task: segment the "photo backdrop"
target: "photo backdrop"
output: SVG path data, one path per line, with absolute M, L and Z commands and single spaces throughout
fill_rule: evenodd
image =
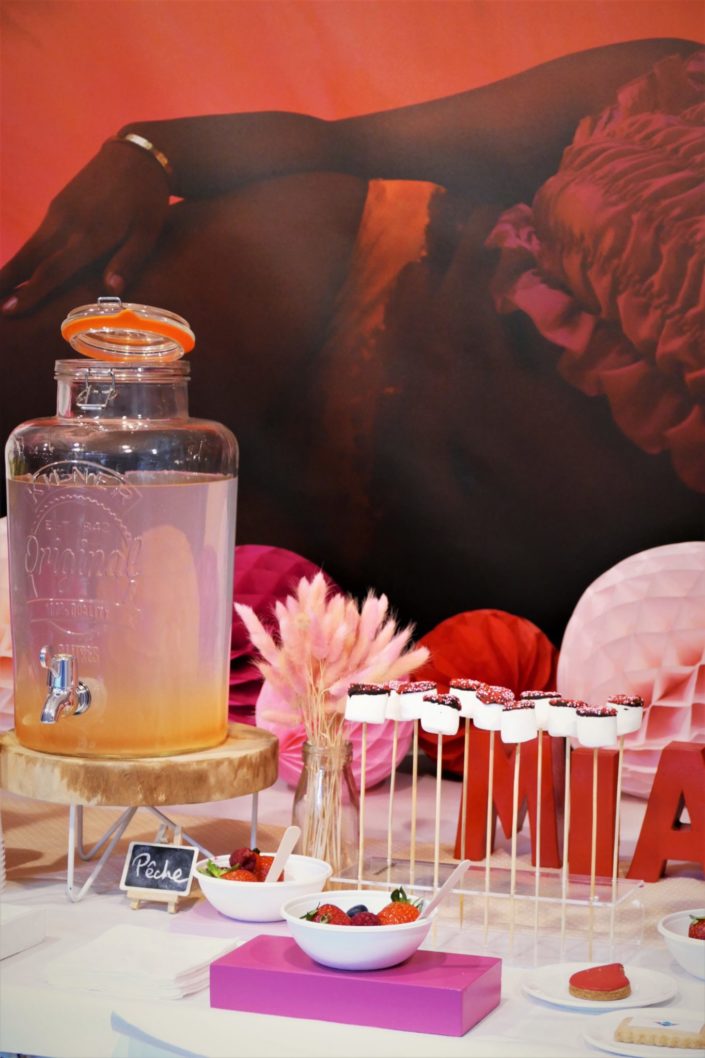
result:
M 456 612 L 493 607 L 531 620 L 557 644 L 582 591 L 609 566 L 645 548 L 702 537 L 702 409 L 683 379 L 699 365 L 679 366 L 678 392 L 663 410 L 661 377 L 632 382 L 652 354 L 627 352 L 626 371 L 606 380 L 576 368 L 563 328 L 523 301 L 511 253 L 534 221 L 522 213 L 507 239 L 497 211 L 428 182 L 376 180 L 364 186 L 322 175 L 178 207 L 173 228 L 128 295 L 184 314 L 196 331 L 191 402 L 193 414 L 226 422 L 240 438 L 242 463 L 238 543 L 286 547 L 320 565 L 341 587 L 361 596 L 369 587 L 388 594 L 395 610 L 423 633 Z M 554 0 L 324 2 L 6 1 L 3 5 L 1 231 L 3 260 L 13 255 L 39 224 L 52 197 L 119 127 L 128 121 L 274 109 L 332 119 L 394 108 L 467 91 L 582 49 L 650 37 L 701 38 L 700 1 Z M 67 352 L 57 332 L 65 311 L 102 293 L 97 269 L 57 293 L 28 318 L 1 321 L 4 359 L 0 414 L 3 438 L 22 419 L 53 413 L 52 361 Z M 559 313 L 597 313 L 574 288 Z M 303 326 L 297 306 L 315 290 L 315 310 Z

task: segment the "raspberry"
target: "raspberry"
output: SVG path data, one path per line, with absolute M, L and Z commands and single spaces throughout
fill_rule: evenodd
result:
M 378 915 L 369 911 L 362 911 L 351 917 L 350 923 L 354 926 L 382 926 L 382 921 Z
M 411 902 L 402 886 L 391 893 L 391 902 L 380 911 L 378 917 L 383 925 L 392 925 L 408 923 L 416 920 L 420 913 L 419 903 Z
M 352 921 L 344 911 L 335 905 L 324 903 L 302 917 L 310 921 L 326 924 L 345 926 L 351 925 Z
M 254 882 L 258 881 L 256 875 L 251 871 L 242 868 L 238 868 L 229 871 L 221 876 L 223 879 L 236 881 L 249 882 Z
M 256 870 L 259 853 L 257 849 L 253 850 L 248 847 L 241 847 L 235 849 L 230 856 L 229 861 L 231 868 L 241 868 L 253 872 Z

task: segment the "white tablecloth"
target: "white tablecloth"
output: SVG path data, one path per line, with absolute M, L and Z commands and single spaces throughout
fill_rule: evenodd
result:
M 58 1058 L 169 1055 L 286 1058 L 305 1055 L 326 1058 L 395 1058 L 451 1058 L 456 1055 L 471 1058 L 598 1055 L 581 1037 L 593 1014 L 547 1006 L 522 994 L 522 983 L 530 970 L 504 958 L 501 1005 L 463 1038 L 454 1038 L 209 1009 L 208 991 L 183 999 L 138 1003 L 104 995 L 82 993 L 70 980 L 50 987 L 42 977 L 45 961 L 78 946 L 114 925 L 142 923 L 152 929 L 248 938 L 262 932 L 286 934 L 285 924 L 249 925 L 222 918 L 201 902 L 170 916 L 163 907 L 147 906 L 133 912 L 116 884 L 122 864 L 120 857 L 79 904 L 69 903 L 63 888 L 65 866 L 58 857 L 38 878 L 12 880 L 24 872 L 9 868 L 7 885 L 0 899 L 47 910 L 47 936 L 41 945 L 0 961 L 0 1051 Z M 652 914 L 641 945 L 630 957 L 631 963 L 673 974 L 679 992 L 667 1005 L 697 1010 L 705 1006 L 703 982 L 686 974 L 671 959 L 653 926 Z M 279 782 L 260 795 L 260 823 L 281 826 L 288 824 L 292 792 Z M 5 830 L 9 861 L 30 863 L 37 850 L 13 846 L 13 833 L 27 836 L 14 825 L 22 812 L 22 800 L 4 794 L 2 810 L 8 823 Z M 249 798 L 214 805 L 166 809 L 171 814 L 180 810 L 197 815 L 242 820 L 242 835 L 249 834 Z M 419 793 L 419 842 L 433 842 L 435 784 L 432 775 L 423 775 Z M 386 831 L 387 796 L 383 787 L 368 792 L 367 819 L 371 841 Z M 444 783 L 443 845 L 449 849 L 454 838 L 460 783 Z M 638 826 L 644 806 L 635 803 L 624 813 L 626 847 Z M 404 828 L 403 808 L 406 777 L 400 777 L 399 825 Z M 684 890 L 685 906 L 695 906 L 692 888 Z M 656 883 L 651 894 L 665 893 L 668 883 Z

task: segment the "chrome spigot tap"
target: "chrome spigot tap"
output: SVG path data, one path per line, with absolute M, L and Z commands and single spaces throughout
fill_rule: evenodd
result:
M 45 646 L 40 651 L 40 662 L 47 671 L 47 682 L 49 693 L 44 703 L 40 719 L 43 724 L 55 723 L 64 716 L 81 715 L 91 706 L 91 694 L 89 688 L 77 678 L 76 660 L 73 654 L 62 653 L 50 655 L 49 647 Z

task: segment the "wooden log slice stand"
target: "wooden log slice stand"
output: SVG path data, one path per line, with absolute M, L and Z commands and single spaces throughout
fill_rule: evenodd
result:
M 158 806 L 178 804 L 201 804 L 247 795 L 252 795 L 251 847 L 256 845 L 257 793 L 276 782 L 278 770 L 278 740 L 274 734 L 245 724 L 230 723 L 226 741 L 214 748 L 170 756 L 121 759 L 57 755 L 29 749 L 20 744 L 13 730 L 0 736 L 0 787 L 19 795 L 39 800 L 69 805 L 69 824 L 66 892 L 74 903 L 83 897 L 99 874 L 137 809 L 143 809 L 156 816 L 160 823 L 157 841 L 169 830 L 176 832 L 179 828 Z M 83 842 L 83 809 L 87 806 L 117 806 L 126 809 L 92 848 L 86 851 Z M 84 861 L 92 859 L 104 850 L 92 873 L 79 889 L 74 882 L 75 852 Z M 182 839 L 210 857 L 210 852 L 181 830 Z

